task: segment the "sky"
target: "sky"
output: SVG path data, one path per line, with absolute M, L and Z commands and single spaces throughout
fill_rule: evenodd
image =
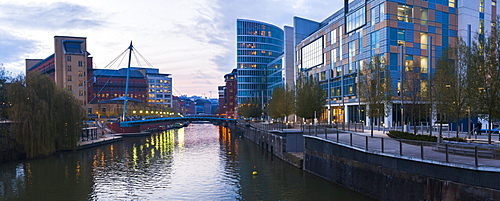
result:
M 14 76 L 25 73 L 25 59 L 43 59 L 54 53 L 54 36 L 74 36 L 87 38 L 87 50 L 93 58 L 94 68 L 119 69 L 127 66 L 126 60 L 110 65 L 112 61 L 128 48 L 132 40 L 134 48 L 147 60 L 132 58 L 132 66 L 148 67 L 147 62 L 162 73 L 171 74 L 173 79 L 174 95 L 194 95 L 217 98 L 217 86 L 224 85 L 223 76 L 236 67 L 236 19 L 249 19 L 270 23 L 282 28 L 286 25 L 293 26 L 293 17 L 297 16 L 320 22 L 343 7 L 343 0 L 175 0 L 85 0 L 73 1 L 41 0 L 34 1 L 24 0 L 0 0 L 0 65 Z

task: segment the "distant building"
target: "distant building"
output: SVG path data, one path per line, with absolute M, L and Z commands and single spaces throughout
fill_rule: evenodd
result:
M 172 78 L 169 76 L 172 74 L 165 74 L 159 73 L 159 69 L 151 68 L 139 68 L 135 67 L 130 70 L 141 72 L 146 78 L 148 83 L 148 98 L 147 103 L 152 106 L 157 106 L 169 108 L 172 108 Z
M 236 118 L 237 100 L 237 76 L 236 69 L 232 69 L 234 70 L 230 73 L 225 75 L 224 78 L 225 82 L 225 86 L 219 86 L 219 104 L 218 109 L 219 113 L 218 114 L 227 118 Z
M 51 55 L 44 59 L 26 59 L 26 72 L 38 71 L 44 74 L 48 74 L 53 79 L 57 86 L 65 88 L 73 93 L 81 105 L 85 107 L 88 103 L 88 87 L 87 83 L 88 77 L 88 72 L 92 70 L 92 58 L 86 48 L 86 37 L 54 36 L 54 54 Z

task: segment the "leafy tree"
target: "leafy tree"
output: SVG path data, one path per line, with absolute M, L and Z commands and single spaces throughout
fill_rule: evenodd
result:
M 315 117 L 315 113 L 321 114 L 324 109 L 326 102 L 326 93 L 321 87 L 318 82 L 311 79 L 307 79 L 300 80 L 297 84 L 295 110 L 297 116 L 307 119 L 311 119 Z
M 5 90 L 5 84 L 6 86 L 8 79 L 9 81 L 9 73 L 2 67 L 0 67 L 0 119 L 6 119 L 8 118 L 6 109 L 8 108 L 8 105 L 6 101 Z
M 371 121 L 371 135 L 373 138 L 373 130 L 374 118 L 382 117 L 388 114 L 392 100 L 391 82 L 389 69 L 384 64 L 383 66 L 382 61 L 379 56 L 375 56 L 365 68 L 361 71 L 359 87 L 360 89 L 360 97 L 367 105 L 367 114 Z
M 448 118 L 456 120 L 456 137 L 458 140 L 459 134 L 459 123 L 460 119 L 465 117 L 467 106 L 466 100 L 468 87 L 466 82 L 467 74 L 466 75 L 467 67 L 468 49 L 462 40 L 461 40 L 456 48 L 450 48 L 445 51 L 442 56 L 438 59 L 435 74 L 432 82 L 434 86 L 433 94 L 437 112 L 442 115 L 447 116 Z M 440 129 L 440 137 L 442 134 L 442 129 Z M 440 121 L 442 127 L 443 120 Z
M 294 109 L 294 94 L 293 90 L 292 90 L 287 87 L 283 88 L 279 87 L 273 90 L 273 93 L 270 101 L 269 102 L 269 113 L 270 117 L 275 118 L 285 118 L 293 113 Z
M 497 120 L 500 119 L 500 101 L 498 101 L 498 97 L 500 97 L 500 36 L 500 27 L 499 23 L 495 23 L 495 25 L 488 36 L 484 38 L 480 38 L 472 45 L 470 55 L 467 64 L 467 84 L 471 90 L 468 90 L 469 103 L 473 112 L 480 115 L 480 117 L 486 118 L 488 122 L 488 130 L 490 130 L 493 120 Z M 491 130 L 488 133 L 488 142 L 491 143 Z
M 17 142 L 24 146 L 26 157 L 31 158 L 51 154 L 58 150 L 75 149 L 77 145 L 78 138 L 80 134 L 81 123 L 84 114 L 77 101 L 72 94 L 65 90 L 56 87 L 55 84 L 48 75 L 41 75 L 38 73 L 30 73 L 25 77 L 18 77 L 13 83 L 8 85 L 7 90 L 7 96 L 9 103 L 13 105 L 8 110 L 10 118 L 13 122 L 11 128 L 15 136 Z
M 262 106 L 260 102 L 259 102 L 257 98 L 249 98 L 251 99 L 247 99 L 244 103 L 239 105 L 238 110 L 238 115 L 241 116 L 251 118 L 257 118 L 262 116 Z

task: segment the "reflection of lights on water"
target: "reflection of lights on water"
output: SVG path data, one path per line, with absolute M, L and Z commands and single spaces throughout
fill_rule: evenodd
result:
M 182 128 L 177 130 L 177 138 L 178 146 L 179 150 L 183 151 L 185 144 L 185 133 L 184 128 Z
M 137 165 L 137 157 L 138 159 L 137 153 L 137 149 L 136 144 L 134 144 L 132 149 L 132 153 L 133 157 L 132 155 L 133 163 L 133 168 L 136 169 Z
M 81 168 L 80 161 L 76 161 L 76 175 L 75 173 L 76 180 L 78 180 L 81 172 Z

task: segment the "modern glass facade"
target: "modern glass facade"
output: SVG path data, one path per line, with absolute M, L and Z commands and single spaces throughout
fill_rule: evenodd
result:
M 258 98 L 258 100 L 265 103 L 268 98 L 268 76 L 276 72 L 276 68 L 281 70 L 282 66 L 281 61 L 277 62 L 276 61 L 277 58 L 283 55 L 284 49 L 284 31 L 276 26 L 267 23 L 250 20 L 238 19 L 237 24 L 237 85 L 238 105 L 252 98 Z M 273 65 L 268 65 L 273 62 L 276 62 Z M 275 79 L 274 76 L 269 79 Z
M 445 49 L 457 43 L 459 32 L 464 36 L 468 25 L 459 21 L 461 15 L 479 16 L 469 23 L 476 27 L 472 28 L 472 34 L 477 33 L 481 36 L 483 25 L 482 19 L 488 19 L 487 24 L 493 21 L 492 13 L 496 16 L 496 0 L 457 0 L 430 0 L 426 1 L 374 0 L 349 0 L 344 7 L 323 21 L 317 22 L 304 19 L 294 19 L 294 24 L 296 35 L 296 67 L 299 77 L 306 77 L 318 80 L 327 93 L 327 111 L 321 118 L 334 122 L 368 122 L 364 113 L 364 104 L 358 97 L 358 84 L 358 72 L 376 56 L 382 57 L 383 65 L 389 66 L 393 91 L 401 91 L 401 81 L 413 83 L 412 89 L 403 88 L 407 94 L 425 92 L 429 85 L 428 80 L 435 66 L 437 60 Z M 399 109 L 394 109 L 389 116 L 376 122 L 391 126 L 401 124 L 401 114 Z M 474 4 L 475 12 L 471 14 L 471 9 L 465 9 L 463 13 L 458 9 L 463 6 L 470 7 Z M 395 101 L 393 108 L 400 108 L 401 102 Z M 481 11 L 488 13 L 485 17 Z M 461 6 L 460 2 L 467 3 Z

